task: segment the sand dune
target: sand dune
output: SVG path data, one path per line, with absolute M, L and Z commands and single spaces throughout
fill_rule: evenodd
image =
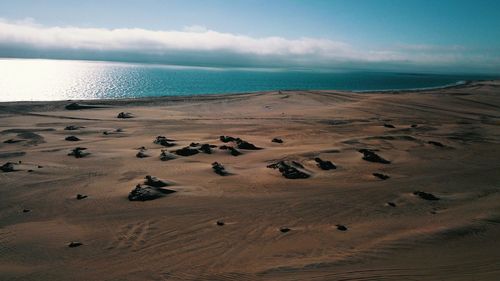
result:
M 484 81 L 445 89 L 416 92 L 356 93 L 330 91 L 289 91 L 220 96 L 179 97 L 133 100 L 78 101 L 80 105 L 98 106 L 71 110 L 64 108 L 70 101 L 0 103 L 0 166 L 9 162 L 14 171 L 0 171 L 0 280 L 498 280 L 500 276 L 500 161 L 500 81 Z M 128 195 L 148 174 L 166 181 L 169 192 L 155 199 L 141 202 L 128 200 Z M 286 178 L 280 168 L 272 169 L 266 166 L 283 161 L 309 176 L 296 179 Z M 222 142 L 219 136 L 233 136 L 263 149 L 258 150 L 244 149 L 238 141 Z M 367 149 L 391 163 L 363 160 L 362 149 Z M 78 146 L 90 154 L 80 158 L 67 155 Z M 168 137 L 175 146 L 167 147 L 153 141 L 159 136 Z M 316 156 L 335 165 L 336 169 L 321 169 Z M 193 156 L 182 156 L 175 152 L 185 147 L 197 151 Z M 222 176 L 214 172 L 213 162 L 218 162 L 228 173 Z M 219 149 L 223 145 L 234 147 L 241 155 L 234 157 L 229 149 Z M 163 149 L 176 159 L 159 160 Z M 432 194 L 438 201 L 416 195 L 416 191 Z M 134 118 L 116 118 L 120 112 L 132 113 Z M 140 147 L 151 157 L 136 158 Z M 78 141 L 66 141 L 67 136 L 76 136 Z M 385 181 L 373 173 L 390 176 Z M 83 243 L 76 247 L 67 247 L 72 242 Z M 337 225 L 345 225 L 346 231 L 340 231 Z M 88 197 L 77 199 L 77 193 Z

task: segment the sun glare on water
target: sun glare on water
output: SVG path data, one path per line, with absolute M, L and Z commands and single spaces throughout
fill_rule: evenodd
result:
M 102 93 L 102 86 L 106 75 L 102 75 L 99 65 L 91 62 L 75 61 L 33 60 L 4 59 L 6 60 L 0 60 L 0 101 L 26 100 L 24 101 L 39 100 L 89 99 L 98 98 Z

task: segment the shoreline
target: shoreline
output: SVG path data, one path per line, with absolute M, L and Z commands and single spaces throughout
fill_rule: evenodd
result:
M 377 93 L 398 92 L 396 93 L 405 92 L 417 92 L 433 90 L 437 90 L 453 88 L 459 88 L 462 86 L 466 86 L 468 85 L 477 82 L 494 81 L 496 80 L 461 80 L 454 83 L 451 83 L 440 86 L 430 87 L 413 88 L 407 89 L 402 89 L 372 90 L 368 90 L 352 91 L 350 92 L 361 93 Z
M 469 87 L 469 86 L 486 82 L 494 82 L 500 80 L 495 79 L 491 80 L 474 80 L 460 81 L 456 83 L 441 86 L 410 89 L 371 90 L 361 91 L 350 91 L 330 89 L 326 90 L 316 90 L 312 89 L 306 90 L 295 90 L 291 89 L 249 92 L 227 93 L 206 94 L 192 95 L 162 96 L 127 98 L 105 99 L 78 99 L 58 100 L 36 101 L 0 101 L 0 114 L 3 107 L 8 107 L 26 105 L 34 106 L 55 105 L 59 106 L 63 104 L 76 103 L 98 105 L 107 105 L 111 106 L 126 105 L 145 105 L 150 103 L 163 102 L 180 102 L 199 101 L 218 100 L 218 99 L 242 97 L 256 95 L 261 95 L 280 92 L 284 93 L 303 92 L 323 92 L 351 94 L 398 94 L 430 92 L 451 89 L 460 89 Z

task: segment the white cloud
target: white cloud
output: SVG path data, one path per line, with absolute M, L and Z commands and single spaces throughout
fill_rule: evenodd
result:
M 498 61 L 498 57 L 467 56 L 464 48 L 459 46 L 439 47 L 424 44 L 418 45 L 399 44 L 386 49 L 380 49 L 358 48 L 345 42 L 319 38 L 304 38 L 290 39 L 279 37 L 266 37 L 256 38 L 245 35 L 219 32 L 208 29 L 203 26 L 188 26 L 179 31 L 150 30 L 138 28 L 122 28 L 114 29 L 65 26 L 43 26 L 28 18 L 20 21 L 14 21 L 0 20 L 0 58 L 3 50 L 7 48 L 14 49 L 18 47 L 33 50 L 63 50 L 75 52 L 81 51 L 92 52 L 123 52 L 129 54 L 155 56 L 162 56 L 176 54 L 188 54 L 196 53 L 199 59 L 203 61 L 203 56 L 212 56 L 226 54 L 245 60 L 259 60 L 269 65 L 274 61 L 278 64 L 309 65 L 319 64 L 323 65 L 335 65 L 351 63 L 358 64 L 374 64 L 387 63 L 441 65 L 475 61 Z
M 63 48 L 97 50 L 132 50 L 151 51 L 155 52 L 173 50 L 216 51 L 220 50 L 259 55 L 312 55 L 333 56 L 337 54 L 350 55 L 351 47 L 345 43 L 322 39 L 304 38 L 293 40 L 277 37 L 254 38 L 247 36 L 220 32 L 209 30 L 202 26 L 193 26 L 185 27 L 183 31 L 159 31 L 134 28 L 114 29 L 69 27 L 49 27 L 37 25 L 32 21 L 26 22 L 16 22 L 0 21 L 0 42 L 21 44 L 45 48 Z

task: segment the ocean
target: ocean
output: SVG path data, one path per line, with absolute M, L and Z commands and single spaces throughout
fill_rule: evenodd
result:
M 0 101 L 38 101 L 80 99 L 107 99 L 210 94 L 239 93 L 278 90 L 303 90 L 328 89 L 360 91 L 430 88 L 457 84 L 467 80 L 494 79 L 495 77 L 483 75 L 448 75 L 386 72 L 301 70 L 277 69 L 194 67 L 125 63 L 86 61 L 27 59 L 0 59 Z

